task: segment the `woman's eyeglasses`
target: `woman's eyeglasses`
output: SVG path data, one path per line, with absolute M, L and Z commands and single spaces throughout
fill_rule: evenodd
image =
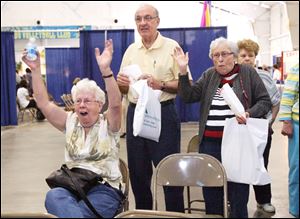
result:
M 91 105 L 93 103 L 98 102 L 100 101 L 85 99 L 78 99 L 76 100 L 75 100 L 74 104 L 76 105 L 80 105 L 83 101 L 84 105 Z
M 233 52 L 220 52 L 222 53 L 217 53 L 213 54 L 213 59 L 219 59 L 220 56 L 223 58 L 229 57 L 228 56 L 233 54 Z

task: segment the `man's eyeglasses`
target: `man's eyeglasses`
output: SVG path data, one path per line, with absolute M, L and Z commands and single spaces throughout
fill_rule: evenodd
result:
M 145 22 L 149 22 L 158 17 L 159 16 L 153 16 L 147 15 L 143 17 L 139 16 L 135 17 L 135 22 L 138 23 L 142 22 L 143 19 Z
M 76 105 L 80 105 L 83 101 L 84 105 L 90 105 L 95 102 L 100 102 L 95 100 L 83 99 L 84 100 L 80 99 L 76 99 L 78 100 L 75 100 L 74 104 Z
M 220 56 L 223 58 L 229 57 L 228 56 L 233 54 L 233 52 L 220 52 L 222 53 L 217 53 L 213 54 L 213 59 L 219 59 Z

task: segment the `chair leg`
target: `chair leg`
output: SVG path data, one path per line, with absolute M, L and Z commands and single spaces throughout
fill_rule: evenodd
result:
M 188 209 L 188 213 L 191 213 L 191 207 L 190 192 L 190 188 L 191 187 L 187 186 L 187 201 Z
M 21 113 L 20 117 L 21 115 L 21 122 L 23 122 L 24 116 L 25 111 L 24 110 L 20 110 L 19 113 L 20 115 Z
M 34 109 L 29 109 L 29 113 L 30 112 L 32 116 L 32 120 L 36 119 L 36 110 Z

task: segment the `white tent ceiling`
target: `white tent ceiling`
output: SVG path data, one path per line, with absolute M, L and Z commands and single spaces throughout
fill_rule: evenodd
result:
M 157 6 L 161 11 L 161 28 L 170 27 L 192 27 L 199 26 L 201 18 L 203 1 L 178 1 L 173 3 L 162 1 L 129 1 L 125 2 L 115 1 L 51 1 L 33 2 L 1 1 L 1 27 L 6 26 L 32 26 L 37 25 L 37 20 L 41 21 L 41 25 L 49 26 L 72 25 L 91 25 L 98 28 L 104 28 L 108 27 L 117 28 L 123 27 L 128 28 L 135 28 L 133 20 L 133 15 L 137 7 L 142 3 L 149 3 Z M 242 16 L 248 20 L 251 25 L 260 45 L 262 45 L 261 52 L 264 63 L 271 63 L 271 57 L 278 54 L 283 50 L 282 43 L 273 43 L 278 39 L 277 41 L 284 41 L 283 35 L 287 35 L 287 32 L 291 31 L 292 46 L 288 48 L 299 49 L 299 1 L 212 1 L 212 18 L 221 14 L 229 14 Z M 223 17 L 212 21 L 213 26 L 221 26 L 231 24 L 232 20 L 226 21 Z M 287 7 L 289 22 L 283 24 L 279 17 L 283 16 L 280 10 L 282 7 Z M 243 32 L 242 27 L 243 23 L 235 18 L 234 22 L 238 23 L 241 28 L 234 32 L 234 37 L 237 37 L 238 31 Z M 117 17 L 118 23 L 113 22 Z M 247 33 L 243 33 L 248 37 L 251 36 Z M 278 28 L 275 32 L 273 27 Z M 275 8 L 279 8 L 279 10 L 272 10 Z M 272 47 L 276 48 L 272 52 Z
M 94 4 L 96 8 L 96 6 L 100 4 L 103 5 L 103 9 L 101 13 L 113 13 L 113 10 L 111 8 L 120 6 L 126 8 L 126 5 L 132 6 L 136 9 L 137 5 L 142 3 L 137 1 L 124 2 L 110 1 L 104 2 L 73 1 L 49 2 L 48 6 L 44 7 L 47 2 L 48 1 L 43 1 L 45 4 L 38 3 L 34 2 L 38 5 L 40 4 L 40 10 L 35 12 L 35 10 L 31 11 L 38 14 L 43 13 L 47 13 L 47 7 L 51 11 L 53 3 L 56 5 L 56 13 L 63 13 L 67 16 L 72 16 L 78 19 L 88 15 L 87 11 L 83 11 L 88 4 Z M 270 8 L 274 5 L 279 4 L 283 4 L 285 1 L 212 1 L 212 7 L 230 13 L 247 17 L 249 20 L 254 21 L 259 18 L 266 13 L 270 12 Z M 1 18 L 3 13 L 13 12 L 18 11 L 17 8 L 19 5 L 21 12 L 25 5 L 20 2 L 8 1 L 1 1 Z M 169 2 L 165 3 L 171 8 L 180 3 L 181 2 L 176 2 L 172 7 Z M 31 12 L 23 9 L 23 13 L 29 13 Z M 192 1 L 188 2 L 183 2 L 183 4 L 190 4 Z M 204 1 L 200 1 L 201 4 Z M 18 16 L 16 13 L 14 16 Z
M 271 7 L 276 4 L 280 4 L 283 2 L 275 1 L 242 1 L 244 2 L 238 1 L 212 1 L 212 6 L 216 8 L 219 8 L 228 12 L 231 13 L 242 16 L 247 17 L 249 20 L 254 21 L 270 11 Z

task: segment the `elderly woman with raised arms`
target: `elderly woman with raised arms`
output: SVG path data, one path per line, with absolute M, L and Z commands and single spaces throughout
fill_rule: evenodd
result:
M 66 164 L 70 169 L 74 167 L 86 169 L 96 173 L 100 175 L 106 183 L 99 183 L 88 191 L 86 195 L 89 200 L 100 215 L 110 218 L 114 216 L 120 205 L 121 197 L 119 191 L 122 178 L 119 168 L 119 132 L 121 121 L 121 95 L 117 84 L 113 76 L 110 66 L 112 60 L 113 48 L 112 40 L 105 41 L 105 48 L 101 55 L 98 48 L 95 49 L 95 56 L 107 90 L 109 104 L 106 113 L 100 114 L 102 107 L 105 102 L 105 94 L 95 82 L 88 79 L 81 80 L 73 87 L 71 91 L 75 106 L 75 112 L 66 112 L 61 108 L 49 101 L 47 91 L 41 77 L 40 60 L 39 53 L 36 61 L 31 61 L 26 58 L 26 51 L 24 52 L 23 61 L 32 69 L 33 87 L 37 102 L 39 107 L 49 122 L 56 128 L 66 134 L 65 157 Z M 66 189 L 61 187 L 57 187 L 52 189 L 47 193 L 46 198 L 45 205 L 48 212 L 59 217 L 68 218 L 72 217 L 75 218 L 96 217 L 86 205 L 84 201 Z

